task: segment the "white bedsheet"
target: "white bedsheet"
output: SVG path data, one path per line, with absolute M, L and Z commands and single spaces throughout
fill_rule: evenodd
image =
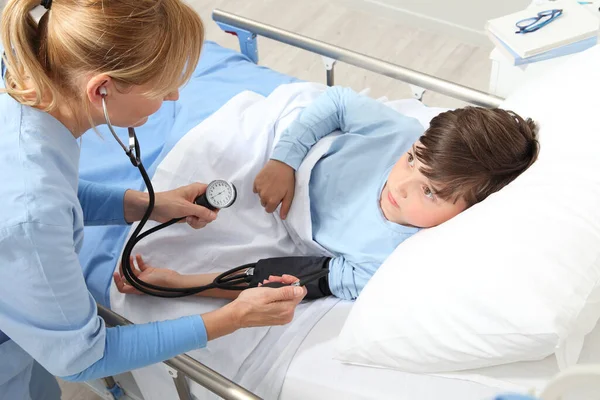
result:
M 513 392 L 525 394 L 533 390 L 537 393 L 542 390 L 550 379 L 558 373 L 558 367 L 554 355 L 541 361 L 516 363 L 449 374 L 432 375 L 428 374 L 415 374 L 387 369 L 382 369 L 345 364 L 334 360 L 335 341 L 352 306 L 351 302 L 341 301 L 332 308 L 314 327 L 301 345 L 289 367 L 279 400 L 330 399 L 359 400 L 379 400 L 383 399 L 406 400 L 466 400 L 491 399 L 502 393 Z M 600 324 L 586 338 L 580 363 L 600 363 Z M 597 394 L 586 397 L 572 397 L 578 400 L 597 398 Z
M 267 98 L 251 92 L 244 92 L 234 98 L 208 119 L 185 135 L 159 166 L 153 178 L 155 191 L 163 191 L 196 181 L 206 182 L 218 178 L 232 181 L 238 189 L 238 197 L 233 207 L 221 211 L 217 220 L 204 229 L 194 230 L 182 224 L 170 227 L 147 238 L 136 247 L 135 252 L 144 255 L 151 265 L 173 268 L 184 274 L 221 271 L 266 257 L 309 254 L 328 255 L 312 238 L 308 197 L 308 180 L 312 167 L 322 152 L 328 148 L 330 139 L 321 142 L 312 149 L 298 172 L 295 200 L 285 224 L 274 214 L 265 213 L 257 196 L 252 193 L 253 179 L 268 159 L 276 138 L 302 108 L 323 92 L 325 86 L 305 83 L 281 86 Z M 320 317 L 338 301 L 334 297 L 301 304 L 297 309 L 294 322 L 284 327 L 246 329 L 211 342 L 207 347 L 189 354 L 236 382 L 266 398 L 276 397 L 280 390 L 288 364 L 300 343 Z M 223 300 L 194 297 L 185 299 L 162 299 L 145 296 L 121 295 L 113 284 L 111 288 L 111 308 L 136 323 L 176 318 L 183 315 L 201 314 L 225 304 Z M 163 366 L 153 366 L 133 372 L 146 399 L 176 398 L 174 386 Z M 202 398 L 210 398 L 209 393 L 197 393 Z

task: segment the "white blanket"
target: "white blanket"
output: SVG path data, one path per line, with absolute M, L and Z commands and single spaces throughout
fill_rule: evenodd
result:
M 320 141 L 310 151 L 297 172 L 295 197 L 287 219 L 283 222 L 275 214 L 266 214 L 252 188 L 254 178 L 268 159 L 278 137 L 301 110 L 325 90 L 324 86 L 311 83 L 297 83 L 281 86 L 266 98 L 252 92 L 244 92 L 232 99 L 218 111 L 184 136 L 159 166 L 153 178 L 154 190 L 163 191 L 196 181 L 207 182 L 218 178 L 232 181 L 238 189 L 238 197 L 233 207 L 221 211 L 217 220 L 205 228 L 197 231 L 183 225 L 172 226 L 149 237 L 136 246 L 135 253 L 142 254 L 151 265 L 171 268 L 185 274 L 221 271 L 266 257 L 297 255 L 328 255 L 327 251 L 312 240 L 308 186 L 311 170 L 319 158 L 329 147 L 335 133 Z M 207 347 L 188 354 L 265 399 L 278 399 L 288 367 L 301 343 L 318 321 L 339 301 L 335 297 L 299 304 L 293 323 L 280 327 L 246 329 L 210 342 Z M 136 323 L 172 319 L 180 316 L 204 313 L 226 304 L 224 300 L 195 297 L 183 299 L 160 299 L 147 296 L 121 295 L 113 284 L 110 293 L 112 309 Z M 162 363 L 132 372 L 146 400 L 178 398 L 174 385 Z M 412 99 L 385 103 L 390 107 L 417 118 L 427 128 L 432 117 L 445 110 L 427 107 Z M 205 389 L 193 383 L 191 392 L 200 399 L 216 398 Z
M 328 149 L 332 137 L 314 146 L 298 171 L 295 199 L 285 224 L 276 214 L 266 214 L 258 198 L 252 191 L 253 180 L 268 159 L 277 137 L 304 107 L 323 92 L 325 86 L 309 83 L 298 83 L 281 86 L 267 98 L 251 92 L 240 93 L 214 114 L 184 136 L 159 166 L 153 178 L 155 191 L 164 191 L 196 181 L 207 182 L 217 178 L 232 181 L 238 189 L 238 198 L 233 206 L 220 212 L 217 220 L 204 229 L 194 230 L 183 224 L 170 227 L 149 237 L 136 246 L 134 253 L 142 254 L 152 266 L 172 268 L 184 274 L 193 274 L 221 271 L 262 258 L 295 255 L 328 255 L 326 251 L 312 240 L 308 194 L 308 182 L 312 168 L 322 153 Z M 206 348 L 188 354 L 260 396 L 269 399 L 278 397 L 288 366 L 302 340 L 314 325 L 338 300 L 331 298 L 299 304 L 294 322 L 282 327 L 246 329 L 210 342 Z M 121 295 L 113 283 L 110 294 L 112 309 L 137 323 L 176 318 L 180 316 L 204 313 L 223 305 L 224 300 L 195 297 L 183 299 L 160 299 L 147 296 Z M 146 399 L 177 398 L 173 383 L 161 364 L 134 371 L 134 375 Z M 194 384 L 193 393 L 202 399 L 212 397 L 206 390 Z

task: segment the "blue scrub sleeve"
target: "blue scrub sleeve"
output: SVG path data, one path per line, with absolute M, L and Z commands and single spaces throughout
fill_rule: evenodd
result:
M 122 188 L 88 181 L 80 179 L 78 187 L 78 198 L 83 209 L 84 223 L 87 226 L 104 225 L 123 225 L 127 223 L 124 217 L 124 197 L 126 190 Z
M 106 329 L 106 343 L 103 357 L 82 372 L 61 378 L 70 381 L 85 381 L 118 374 L 160 362 L 186 352 L 203 347 L 207 344 L 207 334 L 202 318 L 198 316 L 191 316 L 173 320 L 144 324 L 110 328 Z
M 330 271 L 328 277 L 330 291 L 336 297 L 347 300 L 352 300 L 356 299 L 364 288 L 369 279 L 374 275 L 379 266 L 375 263 L 355 263 L 348 260 L 342 256 L 332 258 L 329 265 Z
M 103 320 L 98 316 L 96 304 L 86 286 L 73 242 L 73 228 L 36 223 L 26 223 L 0 229 L 0 323 L 0 329 L 53 375 L 82 380 L 109 375 L 151 364 L 205 345 L 208 337 L 200 316 L 123 328 L 106 328 Z M 64 213 L 66 218 L 72 210 L 58 208 L 53 215 Z

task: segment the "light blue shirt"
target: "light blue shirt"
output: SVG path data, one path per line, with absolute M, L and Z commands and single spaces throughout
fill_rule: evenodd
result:
M 148 365 L 206 345 L 206 331 L 200 315 L 170 321 L 125 327 L 107 328 L 97 313 L 96 303 L 86 287 L 78 256 L 82 245 L 84 224 L 125 224 L 123 213 L 123 189 L 78 180 L 79 147 L 77 141 L 61 123 L 48 114 L 20 104 L 5 93 L 0 98 L 0 167 L 3 177 L 0 187 L 0 393 L 13 393 L 15 388 L 4 388 L 19 380 L 15 378 L 31 369 L 32 357 L 53 374 L 69 380 L 86 380 L 111 375 Z
M 418 231 L 418 228 L 402 226 L 386 220 L 379 206 L 380 195 L 391 169 L 400 158 L 425 131 L 418 121 L 400 114 L 382 103 L 358 94 L 347 88 L 332 87 L 302 112 L 300 116 L 283 134 L 275 148 L 272 158 L 284 162 L 297 170 L 302 161 L 312 146 L 325 136 L 339 129 L 343 134 L 335 138 L 328 152 L 322 156 L 312 171 L 309 186 L 313 239 L 335 255 L 330 264 L 329 283 L 330 289 L 335 296 L 346 299 L 355 299 L 378 268 L 400 243 Z

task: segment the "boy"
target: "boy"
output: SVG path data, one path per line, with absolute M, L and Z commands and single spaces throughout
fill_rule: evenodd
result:
M 338 129 L 342 132 L 312 170 L 309 187 L 313 239 L 335 256 L 329 262 L 328 287 L 333 295 L 346 299 L 355 299 L 373 274 L 400 243 L 420 230 L 441 224 L 505 186 L 530 166 L 536 159 L 539 151 L 535 123 L 508 111 L 469 107 L 443 113 L 434 118 L 425 133 L 418 121 L 400 114 L 380 102 L 358 94 L 347 88 L 333 87 L 307 107 L 282 135 L 274 150 L 272 157 L 255 179 L 254 188 L 267 212 L 271 213 L 281 204 L 280 217 L 286 217 L 294 196 L 295 172 L 312 146 L 325 136 Z M 160 283 L 173 287 L 198 286 L 212 282 L 213 275 L 177 276 L 178 284 L 169 279 Z M 206 291 L 203 295 L 229 297 L 236 292 Z M 147 266 L 137 257 L 143 277 L 156 269 Z

